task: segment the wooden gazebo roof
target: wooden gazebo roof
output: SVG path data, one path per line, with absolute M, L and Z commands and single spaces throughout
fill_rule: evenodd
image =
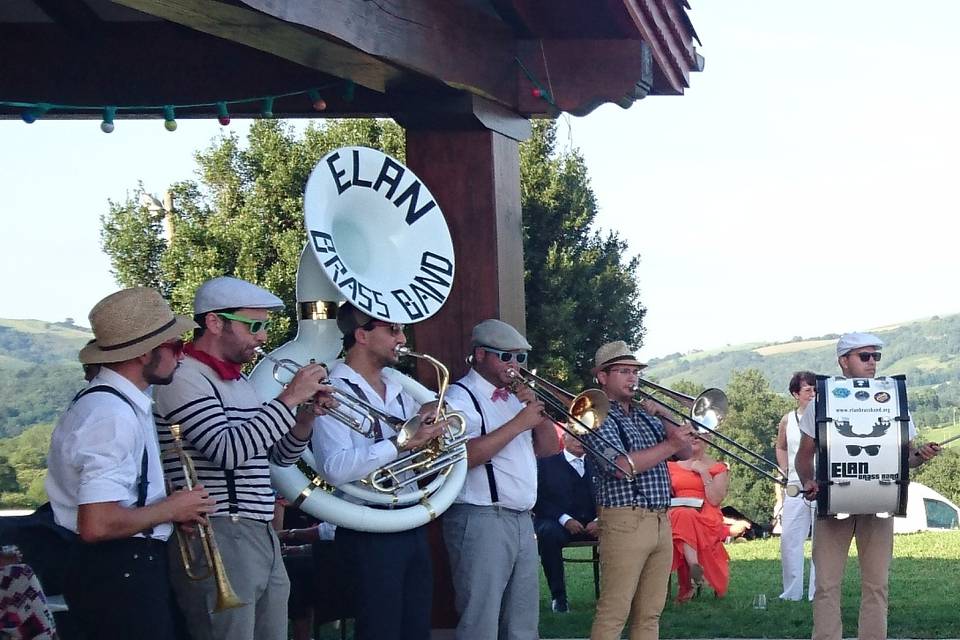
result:
M 177 105 L 176 117 L 216 117 L 215 103 L 274 96 L 272 112 L 278 117 L 295 117 L 383 115 L 401 119 L 439 110 L 475 114 L 480 103 L 490 119 L 503 112 L 524 117 L 548 116 L 563 111 L 581 115 L 608 101 L 625 107 L 648 95 L 683 94 L 691 72 L 703 68 L 684 0 L 287 0 L 4 0 L 0 10 L 0 118 L 20 118 L 26 104 L 53 105 L 42 118 L 100 118 L 100 111 L 81 107 L 120 106 L 118 117 L 159 117 L 162 105 Z M 262 100 L 228 105 L 233 115 L 257 115 L 265 108 Z M 314 110 L 305 91 L 318 88 L 327 108 L 321 114 Z

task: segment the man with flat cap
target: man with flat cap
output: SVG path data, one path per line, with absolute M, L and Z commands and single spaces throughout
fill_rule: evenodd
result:
M 57 524 L 77 534 L 65 575 L 64 593 L 72 618 L 89 638 L 119 639 L 134 638 L 172 640 L 174 612 L 167 566 L 166 542 L 175 523 L 199 523 L 214 505 L 202 485 L 167 497 L 148 387 L 169 384 L 183 357 L 180 335 L 196 325 L 187 317 L 174 315 L 165 300 L 153 289 L 138 287 L 117 292 L 98 302 L 89 315 L 95 338 L 79 352 L 83 365 L 99 365 L 99 369 L 61 417 L 52 434 L 45 485 Z
M 209 519 L 225 566 L 225 573 L 243 605 L 213 614 L 217 585 L 213 577 L 191 581 L 178 558 L 171 554 L 171 578 L 190 633 L 195 640 L 246 638 L 286 640 L 289 582 L 281 556 L 280 544 L 271 525 L 276 500 L 270 482 L 269 461 L 293 465 L 308 445 L 316 410 L 329 398 L 329 387 L 321 383 L 327 372 L 319 363 L 304 366 L 276 398 L 263 404 L 240 368 L 254 359 L 256 348 L 266 343 L 270 312 L 282 309 L 282 301 L 267 290 L 238 278 L 220 277 L 205 281 L 194 294 L 194 318 L 198 325 L 192 342 L 187 344 L 181 370 L 172 384 L 157 389 L 155 410 L 166 472 L 176 487 L 184 485 L 183 470 L 172 442 L 170 425 L 180 424 L 183 450 L 193 459 L 198 478 L 218 504 Z M 200 558 L 198 538 L 191 540 Z
M 385 414 L 406 420 L 419 414 L 424 421 L 414 435 L 401 444 L 397 441 L 398 430 L 386 421 L 355 412 L 344 403 L 339 409 L 360 421 L 360 427 L 368 437 L 329 415 L 317 419 L 313 437 L 313 449 L 320 473 L 331 484 L 338 486 L 364 479 L 372 472 L 422 446 L 441 435 L 445 423 L 432 421 L 437 404 L 419 405 L 397 382 L 384 376 L 383 369 L 398 364 L 396 349 L 406 343 L 403 325 L 373 318 L 347 302 L 338 309 L 337 324 L 343 335 L 344 361 L 335 365 L 330 373 L 332 385 L 371 405 Z M 398 532 L 367 532 L 338 525 L 335 536 L 339 572 L 349 579 L 356 621 L 355 636 L 358 640 L 427 640 L 430 636 L 432 577 L 429 549 L 425 526 Z M 405 490 L 417 491 L 415 484 Z
M 641 369 L 645 367 L 623 340 L 602 345 L 596 352 L 593 374 L 610 400 L 609 414 L 597 432 L 584 436 L 595 451 L 607 450 L 606 442 L 620 443 L 625 455 L 616 456 L 614 461 L 619 469 L 630 469 L 635 477 L 631 478 L 594 456 L 588 457 L 596 475 L 595 490 L 600 536 L 601 589 L 591 633 L 591 640 L 619 640 L 625 624 L 630 619 L 629 639 L 634 640 L 651 640 L 659 637 L 659 619 L 666 600 L 673 553 L 671 527 L 667 512 L 671 497 L 671 487 L 666 462 L 670 458 L 685 459 L 692 454 L 691 445 L 696 436 L 690 425 L 664 425 L 658 418 L 655 404 L 648 401 L 639 406 L 634 401 L 634 389 Z
M 488 319 L 472 328 L 471 370 L 449 388 L 446 398 L 451 407 L 466 416 L 468 475 L 460 495 L 443 517 L 443 533 L 451 564 L 456 608 L 460 617 L 456 632 L 457 640 L 488 638 L 531 640 L 537 638 L 539 617 L 538 554 L 531 511 L 537 499 L 537 458 L 553 455 L 561 450 L 554 425 L 543 413 L 544 405 L 527 385 L 513 385 L 519 367 L 526 364 L 530 345 L 516 329 L 501 320 Z
M 817 518 L 814 525 L 813 548 L 813 563 L 816 567 L 814 605 L 813 640 L 840 640 L 842 633 L 840 590 L 851 539 L 856 538 L 861 580 L 861 601 L 858 625 L 859 640 L 886 640 L 887 633 L 888 577 L 893 548 L 894 518 L 860 513 L 845 518 Z M 837 344 L 838 363 L 845 378 L 875 378 L 883 341 L 877 336 L 867 333 L 848 333 L 841 336 Z M 800 418 L 801 439 L 796 456 L 795 466 L 807 500 L 814 500 L 818 491 L 814 473 L 814 456 L 816 452 L 816 411 L 810 406 Z M 909 466 L 916 467 L 940 453 L 940 447 L 932 442 L 915 448 L 916 429 L 911 419 L 909 426 Z

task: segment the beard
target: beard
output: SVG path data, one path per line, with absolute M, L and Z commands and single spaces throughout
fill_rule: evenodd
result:
M 172 381 L 176 370 L 180 365 L 179 360 L 169 374 L 165 375 L 161 375 L 158 371 L 160 363 L 159 353 L 155 352 L 150 361 L 145 365 L 144 372 L 144 378 L 149 385 L 169 385 Z

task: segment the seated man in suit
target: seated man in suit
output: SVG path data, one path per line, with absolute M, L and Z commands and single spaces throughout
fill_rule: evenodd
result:
M 591 475 L 586 471 L 584 463 L 584 448 L 578 440 L 565 432 L 563 436 L 564 450 L 558 454 L 538 460 L 538 495 L 534 510 L 536 531 L 541 561 L 552 598 L 552 611 L 562 613 L 568 612 L 563 562 L 561 554 L 562 547 L 571 541 L 596 540 L 598 533 Z

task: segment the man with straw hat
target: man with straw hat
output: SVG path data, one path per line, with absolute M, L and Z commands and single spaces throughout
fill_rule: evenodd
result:
M 65 577 L 65 595 L 72 617 L 90 638 L 137 638 L 166 640 L 174 638 L 172 601 L 170 595 L 165 542 L 172 532 L 172 522 L 199 523 L 215 504 L 202 486 L 166 495 L 148 387 L 170 384 L 183 356 L 180 335 L 195 326 L 189 318 L 174 315 L 165 300 L 153 289 L 138 287 L 117 292 L 100 301 L 88 315 L 96 338 L 80 351 L 80 363 L 100 366 L 100 370 L 62 416 L 53 433 L 48 459 L 48 473 L 45 485 L 58 524 L 78 534 Z
M 302 367 L 276 398 L 264 403 L 241 370 L 267 340 L 271 312 L 284 308 L 281 300 L 269 291 L 241 279 L 225 276 L 203 282 L 194 295 L 194 319 L 198 324 L 193 341 L 187 344 L 182 369 L 172 384 L 157 390 L 155 411 L 165 467 L 175 487 L 183 484 L 183 470 L 171 438 L 170 425 L 180 424 L 183 450 L 194 460 L 198 478 L 218 501 L 210 519 L 228 579 L 244 606 L 212 613 L 218 589 L 213 575 L 201 581 L 189 579 L 181 561 L 171 558 L 171 581 L 194 640 L 214 638 L 248 638 L 286 640 L 289 581 L 281 556 L 280 544 L 271 525 L 276 498 L 270 483 L 269 462 L 293 465 L 307 447 L 318 407 L 329 400 L 325 367 L 311 363 Z
M 645 367 L 622 340 L 605 344 L 597 350 L 592 372 L 610 401 L 609 413 L 598 431 L 583 436 L 598 452 L 605 449 L 604 442 L 620 442 L 625 453 L 615 459 L 618 469 L 630 468 L 636 475 L 632 480 L 607 463 L 591 458 L 597 479 L 595 490 L 600 534 L 601 590 L 591 634 L 591 640 L 618 640 L 627 620 L 631 619 L 629 640 L 651 640 L 659 637 L 659 619 L 666 599 L 673 552 L 671 528 L 667 514 L 671 496 L 671 488 L 666 462 L 668 458 L 685 459 L 691 455 L 691 444 L 697 436 L 690 426 L 664 426 L 656 416 L 655 405 L 647 401 L 640 406 L 634 401 L 635 387 L 641 369 Z

